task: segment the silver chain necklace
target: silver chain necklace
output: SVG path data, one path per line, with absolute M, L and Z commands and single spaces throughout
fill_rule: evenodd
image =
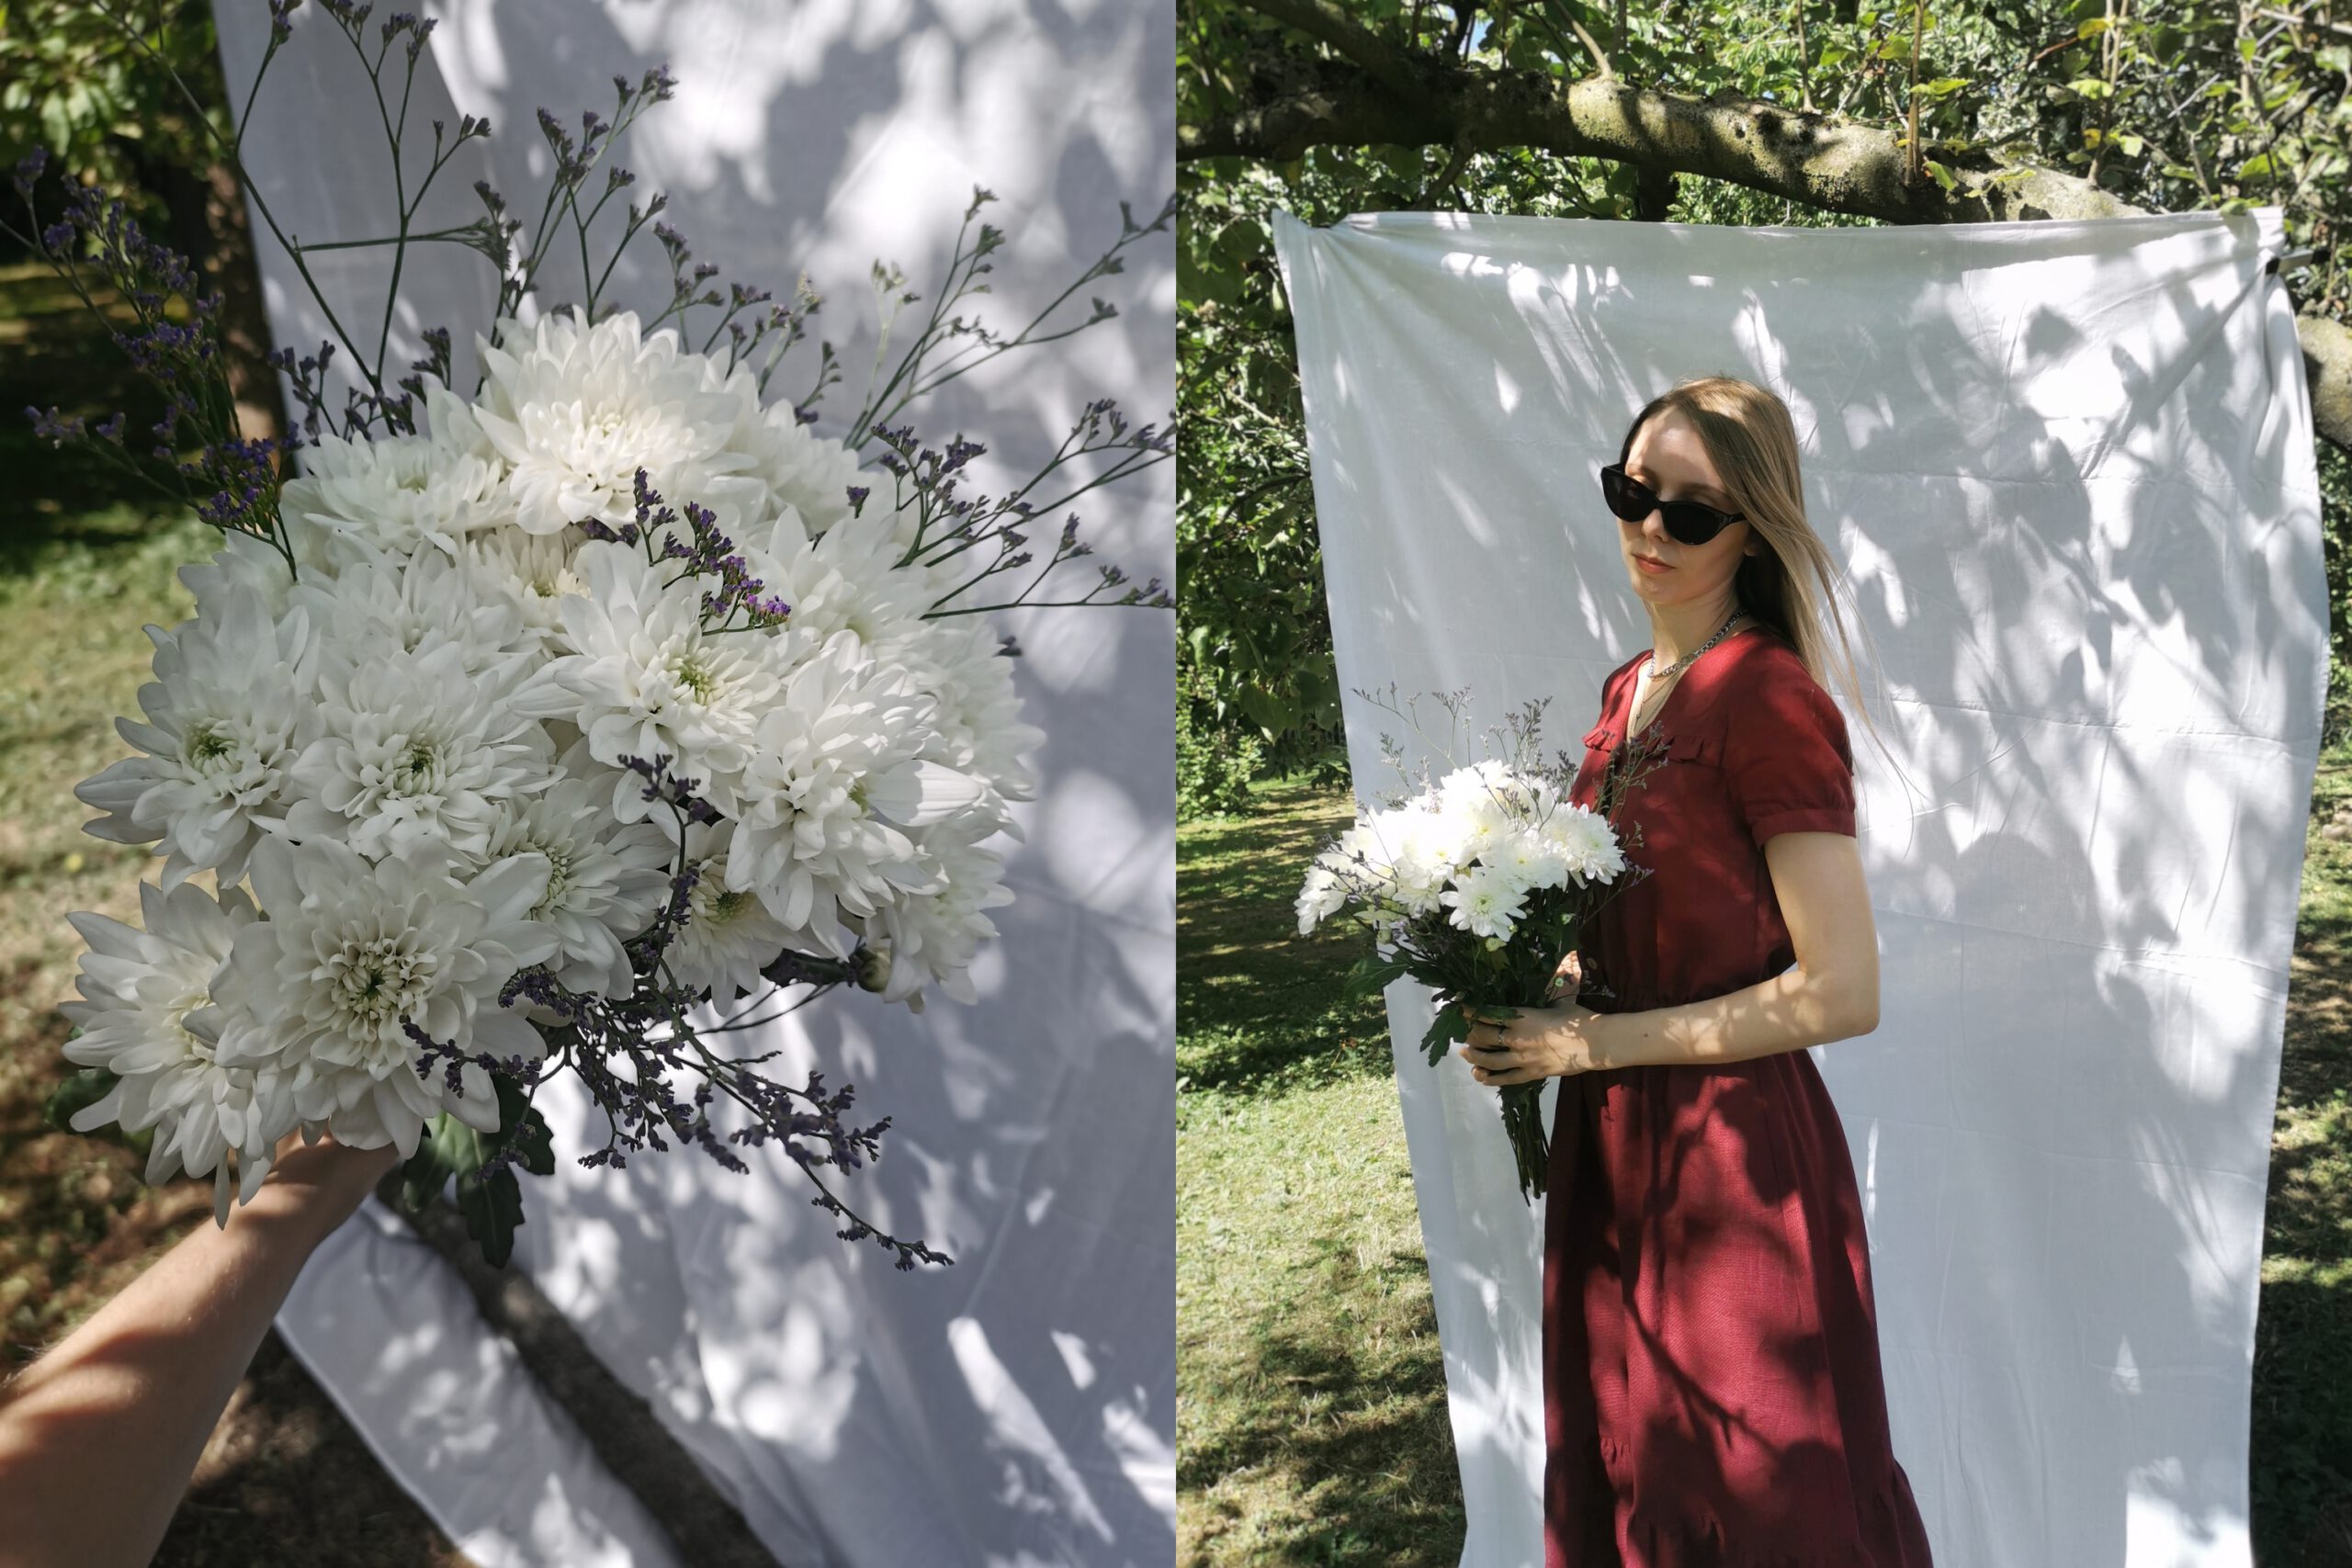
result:
M 1675 661 L 1662 675 L 1655 670 L 1655 652 L 1645 657 L 1643 688 L 1636 693 L 1632 711 L 1638 713 L 1643 698 L 1658 688 L 1664 679 L 1678 673 L 1725 637 L 1746 613 L 1744 608 L 1736 608 L 1729 619 L 1711 637 L 1697 648 Z
M 1727 635 L 1733 626 L 1746 613 L 1743 608 L 1736 608 L 1731 616 L 1715 633 L 1695 649 L 1678 660 L 1662 673 L 1655 668 L 1655 652 L 1645 657 L 1646 678 L 1654 683 L 1673 675 L 1690 664 Z

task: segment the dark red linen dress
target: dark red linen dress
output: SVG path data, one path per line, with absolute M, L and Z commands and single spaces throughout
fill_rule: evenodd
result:
M 1555 1107 L 1544 1230 L 1545 1568 L 1930 1568 L 1928 1544 L 1906 1477 L 1891 1452 L 1863 1216 L 1842 1124 L 1811 1055 L 1798 1049 L 1721 1066 L 1637 1066 L 1564 1077 Z M 1647 1010 L 1729 993 L 1774 976 L 1795 961 L 1761 846 L 1780 831 L 1855 832 L 1851 758 L 1842 716 L 1779 631 L 1752 621 L 1687 667 L 1652 721 L 1668 760 L 1623 795 L 1617 824 L 1640 823 L 1644 842 L 1626 852 L 1653 874 L 1619 895 L 1586 926 L 1578 1002 L 1598 1011 Z M 1601 779 L 1624 739 L 1639 654 L 1611 674 L 1570 798 L 1596 809 Z

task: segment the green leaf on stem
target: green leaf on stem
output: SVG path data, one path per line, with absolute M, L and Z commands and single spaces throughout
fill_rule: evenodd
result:
M 533 1175 L 550 1176 L 555 1168 L 551 1132 L 519 1084 L 504 1074 L 491 1074 L 500 1110 L 500 1130 L 487 1135 L 446 1113 L 435 1119 L 402 1170 L 401 1202 L 410 1213 L 420 1213 L 456 1180 L 455 1199 L 469 1233 L 492 1266 L 503 1267 L 511 1255 L 514 1231 L 525 1223 L 519 1185 L 510 1165 L 483 1177 L 482 1168 L 495 1154 L 512 1145 L 515 1162 Z
M 1343 984 L 1345 993 L 1351 996 L 1378 993 L 1407 973 L 1408 965 L 1402 960 L 1383 960 L 1374 953 L 1361 957 L 1349 972 Z
M 1449 1002 L 1439 1008 L 1421 1043 L 1427 1059 L 1434 1066 L 1441 1063 L 1453 1046 L 1466 1040 L 1470 1021 L 1458 1003 Z

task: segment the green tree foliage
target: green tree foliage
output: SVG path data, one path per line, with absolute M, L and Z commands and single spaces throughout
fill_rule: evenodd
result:
M 61 207 L 59 181 L 87 183 L 124 201 L 143 228 L 197 264 L 208 285 L 224 297 L 219 319 L 240 431 L 250 439 L 275 434 L 283 422 L 277 379 L 264 363 L 271 342 L 243 199 L 222 151 L 233 135 L 209 0 L 0 0 L 0 166 L 11 170 L 33 148 L 46 149 L 48 173 L 36 198 L 53 218 Z
M 159 176 L 167 168 L 199 175 L 215 162 L 207 126 L 164 63 L 198 87 L 203 114 L 216 132 L 226 134 L 214 26 L 209 0 L 169 0 L 163 4 L 115 0 L 106 10 L 82 0 L 0 0 L 0 160 L 11 166 L 36 144 L 49 149 L 51 167 L 85 174 L 117 194 L 162 201 Z M 132 20 L 161 62 L 133 45 L 119 17 Z
M 1194 761 L 1187 810 L 1235 805 L 1250 752 L 1261 775 L 1314 767 L 1336 774 L 1340 715 L 1288 309 L 1269 236 L 1276 208 L 1319 225 L 1351 212 L 1416 209 L 1734 225 L 1847 226 L 2283 208 L 2290 245 L 2310 254 L 2284 270 L 2311 362 L 2327 507 L 2332 582 L 2346 601 L 2346 450 L 2352 444 L 2352 279 L 2346 151 L 2352 144 L 2352 28 L 2325 20 L 2315 5 L 2137 13 L 2128 0 L 1880 7 L 1857 0 L 1669 0 L 1650 11 L 1550 0 L 1489 6 L 1430 0 L 1179 0 L 1179 698 Z M 2351 649 L 2339 616 L 2338 663 Z

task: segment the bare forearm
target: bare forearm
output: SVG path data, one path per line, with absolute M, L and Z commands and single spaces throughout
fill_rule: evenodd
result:
M 1792 966 L 1779 976 L 1743 989 L 1679 1006 L 1603 1016 L 1599 1025 L 1604 1066 L 1717 1065 L 1751 1059 L 1870 1032 L 1876 1025 L 1874 996 L 1864 1001 L 1856 986 L 1838 984 L 1832 976 L 1809 975 L 1802 966 Z
M 272 1179 L 220 1229 L 208 1220 L 0 1392 L 0 1568 L 137 1567 L 152 1559 L 211 1431 L 315 1244 L 356 1206 L 364 1176 L 386 1167 L 393 1156 L 334 1149 L 340 1159 L 290 1159 L 289 1180 Z M 302 1154 L 325 1156 L 330 1145 Z

